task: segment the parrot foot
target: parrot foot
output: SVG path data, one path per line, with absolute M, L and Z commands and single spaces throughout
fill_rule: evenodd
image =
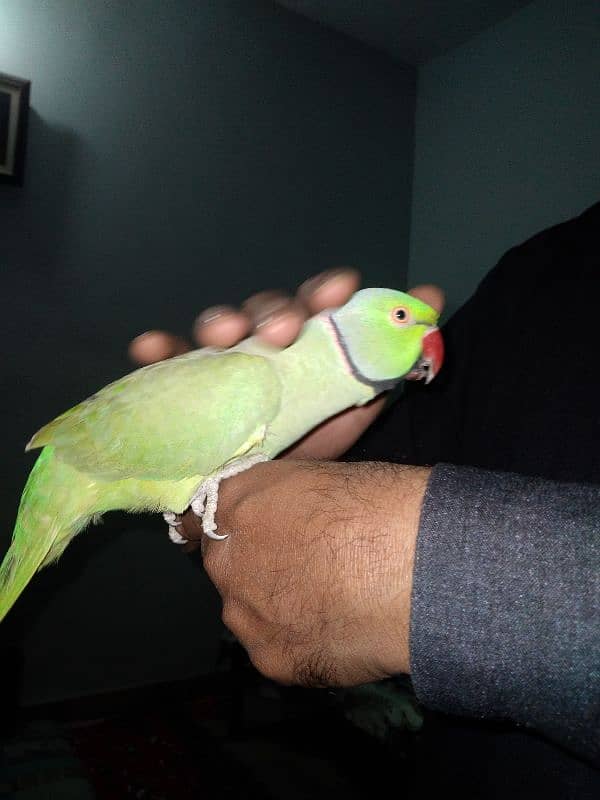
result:
M 199 517 L 203 516 L 205 508 L 205 504 L 207 493 L 205 481 L 198 489 L 191 502 L 190 506 L 194 514 Z
M 216 540 L 222 540 L 227 538 L 228 534 L 220 535 L 215 533 L 217 526 L 214 518 L 217 510 L 219 485 L 222 480 L 237 475 L 258 463 L 270 460 L 267 455 L 261 453 L 237 459 L 203 482 L 198 488 L 190 503 L 190 507 L 194 514 L 202 519 L 202 528 L 205 535 Z M 168 533 L 172 543 L 183 545 L 189 541 L 176 530 L 182 523 L 180 514 L 169 511 L 162 514 L 169 527 Z
M 169 526 L 168 533 L 169 537 L 174 544 L 183 544 L 188 541 L 178 532 L 176 528 L 181 525 L 181 521 L 178 515 L 173 512 L 164 512 L 163 517 Z
M 220 535 L 215 533 L 217 526 L 214 518 L 217 510 L 219 485 L 222 480 L 237 475 L 258 463 L 270 460 L 267 455 L 260 453 L 238 459 L 226 466 L 220 471 L 203 482 L 199 487 L 190 504 L 193 512 L 202 519 L 203 532 L 210 538 L 220 540 L 227 538 L 228 534 Z

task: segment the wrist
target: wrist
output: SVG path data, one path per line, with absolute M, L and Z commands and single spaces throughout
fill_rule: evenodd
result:
M 430 468 L 383 464 L 384 476 L 379 472 L 376 493 L 378 506 L 384 510 L 383 523 L 388 534 L 390 543 L 389 557 L 391 561 L 385 603 L 382 610 L 385 635 L 382 652 L 383 664 L 387 674 L 410 673 L 410 629 L 411 603 L 416 546 L 423 501 L 430 474 Z

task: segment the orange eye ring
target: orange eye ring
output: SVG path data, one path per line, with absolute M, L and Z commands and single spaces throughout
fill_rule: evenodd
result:
M 404 306 L 400 306 L 393 308 L 390 315 L 393 323 L 398 326 L 403 327 L 411 323 L 411 317 L 409 309 Z

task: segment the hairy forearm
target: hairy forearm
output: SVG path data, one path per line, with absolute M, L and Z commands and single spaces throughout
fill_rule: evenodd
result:
M 394 620 L 394 627 L 390 629 L 390 660 L 386 666 L 389 674 L 410 673 L 410 648 L 409 633 L 411 613 L 411 604 L 416 546 L 423 501 L 430 473 L 429 468 L 367 462 L 364 466 L 369 475 L 369 482 L 377 505 L 374 517 L 384 523 L 393 544 L 391 556 L 396 587 L 396 593 L 385 618 Z

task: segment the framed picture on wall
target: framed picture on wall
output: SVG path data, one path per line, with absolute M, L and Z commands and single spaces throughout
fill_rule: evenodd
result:
M 0 73 L 0 182 L 22 185 L 24 173 L 25 153 L 29 104 L 30 82 L 16 77 Z

